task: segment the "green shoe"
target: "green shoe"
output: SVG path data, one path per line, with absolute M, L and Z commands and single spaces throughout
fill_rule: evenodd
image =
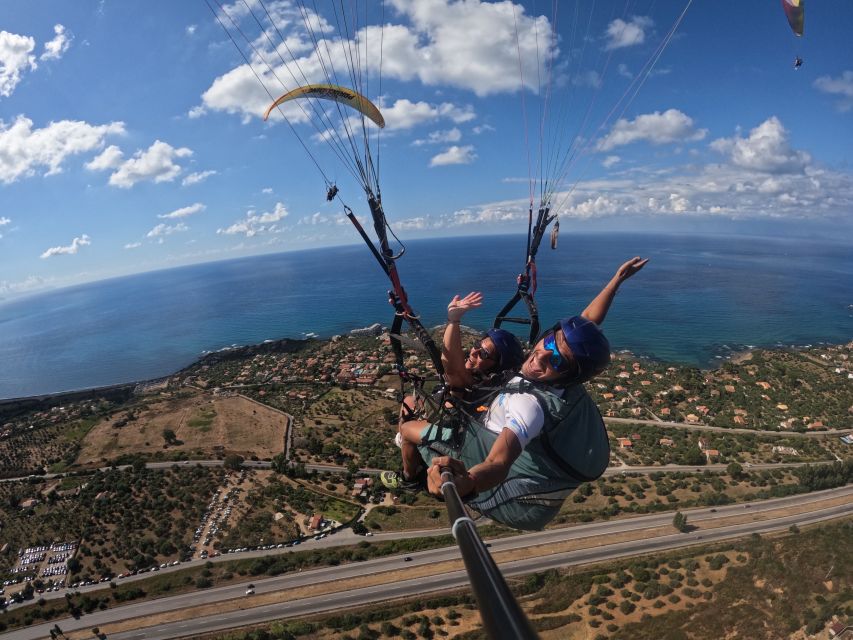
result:
M 379 474 L 380 481 L 384 487 L 390 490 L 397 491 L 415 492 L 421 490 L 423 486 L 419 479 L 411 480 L 406 480 L 402 472 L 390 471 L 384 471 Z

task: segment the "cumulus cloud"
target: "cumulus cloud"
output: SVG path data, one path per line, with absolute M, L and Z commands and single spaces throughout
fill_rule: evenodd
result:
M 209 110 L 240 114 L 245 121 L 262 114 L 269 102 L 268 94 L 255 77 L 256 72 L 268 87 L 281 88 L 276 78 L 306 78 L 308 82 L 324 82 L 323 66 L 345 69 L 352 50 L 365 51 L 360 73 L 375 75 L 381 58 L 383 77 L 405 81 L 417 80 L 427 86 L 449 86 L 472 91 L 479 96 L 518 91 L 522 82 L 527 89 L 538 92 L 539 82 L 558 53 L 555 34 L 547 17 L 526 15 L 524 7 L 508 2 L 437 0 L 428 1 L 396 0 L 390 3 L 396 15 L 382 26 L 367 26 L 349 35 L 350 40 L 322 36 L 316 46 L 299 13 L 283 2 L 271 11 L 275 26 L 287 41 L 275 50 L 263 34 L 258 35 L 253 43 L 256 48 L 249 64 L 243 64 L 218 77 L 203 94 L 201 104 L 189 111 L 190 117 L 199 117 Z M 290 122 L 303 122 L 309 118 L 311 106 L 293 101 L 282 106 Z M 226 8 L 229 15 L 257 34 L 259 30 L 243 5 L 236 3 Z M 308 11 L 309 20 L 326 34 L 336 30 L 321 18 Z M 263 60 L 279 60 L 279 53 L 284 62 L 271 71 Z M 264 17 L 265 27 L 270 28 L 269 21 Z
M 188 226 L 182 222 L 175 225 L 169 225 L 165 223 L 160 223 L 150 230 L 146 235 L 147 238 L 157 239 L 161 244 L 164 240 L 164 237 L 176 233 L 185 232 L 189 230 Z
M 193 36 L 195 33 L 197 29 L 197 25 L 193 24 L 186 26 L 185 31 L 188 36 Z
M 387 106 L 381 103 L 381 109 L 386 121 L 386 129 L 393 130 L 398 129 L 408 129 L 424 123 L 432 122 L 441 119 L 448 119 L 457 124 L 467 122 L 477 117 L 471 105 L 460 106 L 447 102 L 436 105 L 421 101 L 414 103 L 406 99 L 398 99 L 393 105 Z
M 104 151 L 89 162 L 84 165 L 88 170 L 95 171 L 114 169 L 121 165 L 123 158 L 123 154 L 119 147 L 115 145 L 109 145 Z
M 438 154 L 431 159 L 430 164 L 431 167 L 457 164 L 471 164 L 477 157 L 473 145 L 458 146 L 454 145 L 443 152 Z
M 91 243 L 89 236 L 85 234 L 81 236 L 73 239 L 70 245 L 53 247 L 48 249 L 41 254 L 40 258 L 45 259 L 58 255 L 72 255 L 77 254 L 80 247 L 90 245 Z
M 200 183 L 204 181 L 209 177 L 217 174 L 217 170 L 207 170 L 200 172 L 195 172 L 188 175 L 182 180 L 182 186 L 189 186 Z
M 245 218 L 238 221 L 226 228 L 217 229 L 217 234 L 234 235 L 242 234 L 249 238 L 259 234 L 280 232 L 281 228 L 276 223 L 287 217 L 289 213 L 283 203 L 277 202 L 272 212 L 257 213 L 255 210 L 249 210 Z
M 9 97 L 22 78 L 23 73 L 37 68 L 37 62 L 32 52 L 35 47 L 35 40 L 31 37 L 0 30 L 0 96 Z
M 11 223 L 11 219 L 7 218 L 3 216 L 0 216 L 0 226 L 3 226 Z
M 745 138 L 738 135 L 732 137 L 714 140 L 711 144 L 711 148 L 727 156 L 735 166 L 764 173 L 802 173 L 810 160 L 809 154 L 793 149 L 789 144 L 787 131 L 777 117 L 773 116 L 751 130 L 749 136 Z
M 606 40 L 605 49 L 610 50 L 629 47 L 639 45 L 645 43 L 646 32 L 652 28 L 654 24 L 650 18 L 643 16 L 633 16 L 627 21 L 618 18 L 613 20 L 607 27 L 605 36 Z
M 620 162 L 621 158 L 616 155 L 610 155 L 605 158 L 602 162 L 602 166 L 606 168 L 610 168 Z
M 42 129 L 33 129 L 33 121 L 23 116 L 18 116 L 10 126 L 0 120 L 0 181 L 11 184 L 20 178 L 34 175 L 39 168 L 46 168 L 45 176 L 62 172 L 62 163 L 72 155 L 88 152 L 100 148 L 108 135 L 119 135 L 124 133 L 124 123 L 116 122 L 105 125 L 91 125 L 85 122 L 66 120 L 50 123 Z
M 55 60 L 61 58 L 69 48 L 72 40 L 72 36 L 66 32 L 66 28 L 61 24 L 55 24 L 54 29 L 55 37 L 44 44 L 44 51 L 40 57 L 41 60 Z
M 146 150 L 138 150 L 133 157 L 121 163 L 111 175 L 109 179 L 109 184 L 120 188 L 129 188 L 141 181 L 152 181 L 156 183 L 173 181 L 183 169 L 174 160 L 192 155 L 192 151 L 187 148 L 174 148 L 170 144 L 157 140 Z
M 457 128 L 451 128 L 453 129 L 435 131 L 430 133 L 427 138 L 415 140 L 412 144 L 415 146 L 419 146 L 427 144 L 437 144 L 458 142 L 461 138 L 461 131 Z
M 206 206 L 201 203 L 197 203 L 184 207 L 183 207 L 166 214 L 161 214 L 156 217 L 161 219 L 173 219 L 186 217 L 205 210 Z
M 614 125 L 610 132 L 597 143 L 597 149 L 601 151 L 608 151 L 621 146 L 644 140 L 656 145 L 702 140 L 707 134 L 707 129 L 697 129 L 694 125 L 693 119 L 677 109 L 670 109 L 662 113 L 657 112 L 637 116 L 634 120 L 619 119 Z
M 849 111 L 853 106 L 853 71 L 845 70 L 839 77 L 835 78 L 828 76 L 823 76 L 814 81 L 814 87 L 823 92 L 841 97 L 837 105 L 839 110 L 843 112 Z
M 16 282 L 11 282 L 4 280 L 0 281 L 0 295 L 13 295 L 20 294 L 38 289 L 44 287 L 48 281 L 39 276 L 29 276 L 22 281 Z
M 124 245 L 124 249 L 128 250 L 138 248 L 142 246 L 142 242 L 134 242 L 132 243 L 128 243 Z

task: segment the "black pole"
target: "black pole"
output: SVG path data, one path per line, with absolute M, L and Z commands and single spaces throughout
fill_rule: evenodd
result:
M 481 618 L 489 638 L 493 640 L 537 640 L 538 636 L 512 594 L 501 573 L 481 539 L 473 521 L 467 514 L 458 493 L 451 473 L 446 470 L 442 472 L 441 490 L 446 503 L 451 523 L 451 531 L 460 549 L 472 589 L 478 602 Z

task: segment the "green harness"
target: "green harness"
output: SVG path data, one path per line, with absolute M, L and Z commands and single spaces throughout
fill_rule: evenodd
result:
M 466 504 L 492 519 L 514 528 L 529 530 L 540 530 L 557 515 L 567 496 L 582 483 L 592 481 L 600 477 L 608 466 L 610 449 L 607 433 L 599 410 L 582 385 L 576 385 L 566 389 L 562 397 L 528 381 L 517 381 L 506 385 L 501 393 L 529 393 L 535 396 L 543 409 L 545 420 L 541 433 L 531 440 L 512 465 L 506 479 L 498 486 L 480 493 Z M 432 454 L 449 455 L 459 458 L 469 467 L 484 460 L 498 436 L 478 421 L 470 420 L 462 433 L 461 442 L 444 439 L 424 443 L 420 450 L 430 449 Z

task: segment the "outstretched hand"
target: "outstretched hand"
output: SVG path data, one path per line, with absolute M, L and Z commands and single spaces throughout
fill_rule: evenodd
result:
M 466 312 L 482 305 L 483 295 L 479 292 L 471 292 L 463 298 L 457 295 L 452 299 L 447 308 L 448 318 L 449 322 L 459 322 Z
M 642 259 L 638 256 L 628 260 L 618 268 L 614 277 L 620 284 L 631 277 L 642 269 L 648 261 L 648 258 Z

